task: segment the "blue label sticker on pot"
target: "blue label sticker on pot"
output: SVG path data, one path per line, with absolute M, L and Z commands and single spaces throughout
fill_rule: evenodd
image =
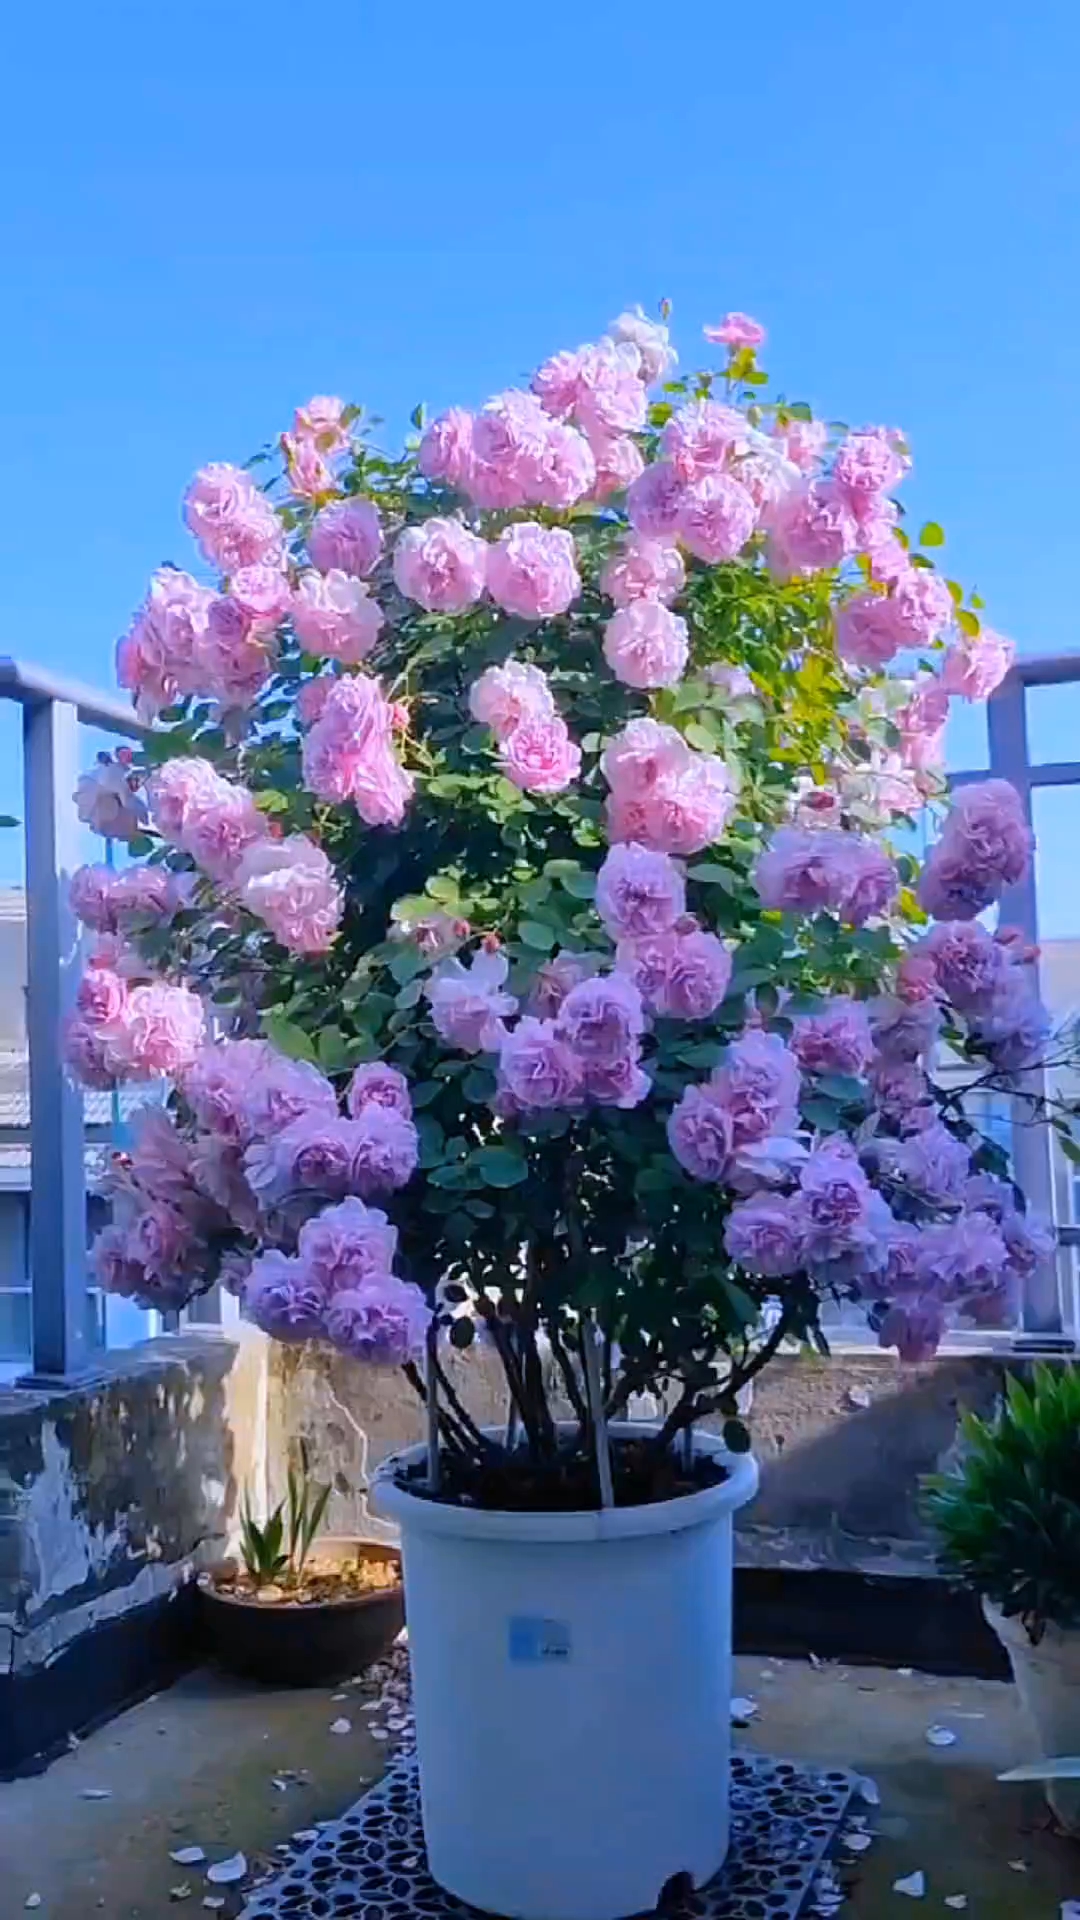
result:
M 571 1650 L 570 1624 L 546 1618 L 520 1616 L 510 1618 L 508 1625 L 508 1649 L 510 1661 L 515 1663 L 564 1662 L 569 1659 Z

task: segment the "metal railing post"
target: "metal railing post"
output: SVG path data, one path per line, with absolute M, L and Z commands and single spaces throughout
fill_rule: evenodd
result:
M 78 862 L 77 823 L 72 798 L 78 775 L 78 713 L 75 705 L 52 698 L 26 704 L 23 709 L 31 1180 L 30 1215 L 30 1269 L 32 1296 L 32 1380 L 52 1383 L 85 1372 L 89 1362 L 83 1097 L 64 1070 L 62 1024 L 73 1000 L 78 974 L 78 930 L 68 902 L 68 880 Z

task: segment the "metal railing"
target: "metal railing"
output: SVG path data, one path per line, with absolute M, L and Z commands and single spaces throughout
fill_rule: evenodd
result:
M 23 1384 L 59 1384 L 87 1373 L 95 1355 L 87 1334 L 85 1126 L 82 1096 L 65 1073 L 61 1028 L 74 999 L 80 968 L 78 930 L 68 902 L 68 880 L 79 862 L 77 817 L 72 797 L 79 777 L 79 723 L 123 737 L 140 738 L 146 731 L 122 701 L 10 659 L 0 659 L 0 697 L 21 705 L 24 766 L 28 989 L 27 996 L 30 1090 L 32 1370 Z M 1079 654 L 1018 661 L 988 704 L 989 767 L 952 775 L 954 786 L 995 775 L 1017 787 L 1030 823 L 1034 789 L 1080 783 L 1080 762 L 1030 764 L 1026 696 L 1028 688 L 1080 682 Z M 1034 1210 L 1054 1217 L 1053 1145 L 1047 1128 L 1022 1123 L 1026 1109 L 1023 1099 L 1014 1104 L 1013 1169 Z M 1052 1263 L 1034 1275 L 1024 1295 L 1022 1345 L 1052 1348 L 1074 1344 L 1065 1330 L 1060 1276 Z M 1033 944 L 1038 941 L 1038 904 L 1034 870 L 1002 899 L 1001 920 L 1019 927 Z M 1062 1248 L 1080 1247 L 1080 1227 L 1064 1225 L 1058 1231 Z M 1023 1089 L 1037 1093 L 1046 1084 L 1042 1073 L 1028 1076 Z M 199 1317 L 218 1318 L 207 1306 Z

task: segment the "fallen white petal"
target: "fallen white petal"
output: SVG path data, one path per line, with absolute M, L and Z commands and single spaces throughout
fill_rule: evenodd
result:
M 200 1864 L 207 1858 L 202 1846 L 194 1845 L 171 1851 L 169 1857 L 174 1863 L 186 1866 Z
M 881 1805 L 880 1792 L 876 1782 L 869 1776 L 861 1776 L 856 1779 L 855 1788 L 864 1803 L 876 1807 Z
M 302 1845 L 309 1845 L 315 1842 L 319 1836 L 319 1830 L 313 1827 L 295 1831 L 292 1836 L 293 1841 Z
M 952 1729 L 941 1725 L 934 1725 L 927 1729 L 926 1736 L 927 1743 L 936 1748 L 947 1748 L 956 1743 L 958 1736 Z
M 1010 1860 L 1008 1863 L 1010 1870 L 1020 1873 L 1025 1873 L 1029 1871 L 1029 1866 L 1027 1862 L 1023 1860 Z
M 206 1876 L 211 1883 L 217 1885 L 231 1884 L 239 1881 L 246 1875 L 248 1868 L 246 1857 L 242 1852 L 238 1852 L 209 1867 Z
M 896 1880 L 893 1884 L 893 1892 L 914 1898 L 925 1898 L 926 1886 L 925 1875 L 920 1869 L 907 1876 Z
M 864 1831 L 849 1831 L 843 1835 L 843 1844 L 851 1851 L 858 1853 L 866 1851 L 873 1843 L 874 1835 Z
M 192 1889 L 190 1884 L 186 1882 L 169 1887 L 169 1900 L 175 1902 L 181 1902 L 191 1897 Z
M 88 1787 L 81 1790 L 80 1797 L 88 1801 L 104 1801 L 112 1798 L 112 1789 Z
M 286 1779 L 280 1776 L 273 1776 L 271 1783 L 274 1789 L 283 1793 L 289 1791 L 290 1782 Z
M 848 1388 L 846 1397 L 848 1402 L 853 1408 L 866 1409 L 872 1405 L 872 1397 L 868 1389 L 853 1386 Z
M 944 1905 L 954 1910 L 966 1910 L 968 1903 L 968 1896 L 963 1893 L 945 1896 Z
M 390 1737 L 386 1728 L 374 1727 L 370 1729 L 370 1737 L 377 1741 L 385 1741 Z
M 914 1674 L 914 1669 L 910 1667 L 902 1667 L 897 1670 L 898 1677 L 905 1678 L 912 1678 Z
M 348 1719 L 344 1717 L 340 1717 L 331 1723 L 329 1729 L 330 1733 L 336 1735 L 345 1735 L 351 1732 L 352 1728 L 352 1722 Z
M 752 1696 L 738 1696 L 731 1699 L 730 1710 L 732 1720 L 743 1721 L 749 1721 L 755 1717 L 759 1710 L 758 1703 Z

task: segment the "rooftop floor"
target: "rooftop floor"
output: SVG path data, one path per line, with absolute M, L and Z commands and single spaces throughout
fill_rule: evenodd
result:
M 114 1721 L 38 1777 L 0 1786 L 0 1920 L 15 1920 L 32 1894 L 43 1920 L 150 1920 L 203 1911 L 203 1899 L 226 1897 L 225 1920 L 242 1906 L 242 1892 L 208 1884 L 203 1866 L 179 1866 L 169 1853 L 200 1845 L 211 1862 L 241 1850 L 254 1871 L 270 1866 L 292 1834 L 338 1814 L 380 1774 L 388 1749 L 386 1708 L 372 1708 L 380 1687 L 273 1693 L 200 1671 Z M 947 1915 L 946 1897 L 966 1893 L 970 1920 L 1059 1920 L 1062 1902 L 1080 1899 L 1080 1846 L 1052 1833 L 1038 1789 L 999 1786 L 994 1776 L 1034 1750 L 1011 1688 L 994 1682 L 960 1681 L 883 1670 L 746 1658 L 736 1661 L 734 1692 L 756 1700 L 758 1713 L 735 1740 L 763 1752 L 852 1768 L 875 1779 L 881 1806 L 861 1808 L 877 1838 L 839 1871 L 851 1894 L 840 1920 L 886 1920 L 920 1912 Z M 893 1882 L 920 1870 L 926 1875 L 926 1897 L 920 1903 L 893 1891 Z M 946 1727 L 957 1737 L 947 1748 L 928 1744 L 930 1726 Z M 344 1718 L 350 1731 L 330 1732 Z

